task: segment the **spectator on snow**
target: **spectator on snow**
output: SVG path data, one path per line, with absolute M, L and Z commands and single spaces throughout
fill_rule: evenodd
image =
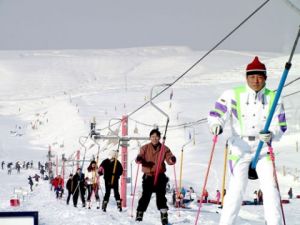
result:
M 191 193 L 195 193 L 194 189 L 192 188 L 194 187 L 190 187 L 189 189 Z
M 33 191 L 32 187 L 33 185 L 33 181 L 31 176 L 28 177 L 30 188 L 30 190 Z
M 183 206 L 183 199 L 184 197 L 182 193 L 180 191 L 176 196 L 176 200 L 175 207 L 178 208 Z
M 36 182 L 36 186 L 39 181 L 40 176 L 36 174 L 33 176 L 33 177 L 37 183 Z
M 186 194 L 186 190 L 183 186 L 180 191 L 183 196 L 184 198 Z
M 57 188 L 55 190 L 56 194 L 56 198 L 62 198 L 62 197 L 64 190 L 62 184 L 58 184 Z
M 217 204 L 219 204 L 221 196 L 221 194 L 219 190 L 217 190 L 216 193 L 216 200 Z
M 258 203 L 258 196 L 257 191 L 254 191 L 253 196 L 253 201 L 254 205 L 257 205 Z
M 146 211 L 151 198 L 152 193 L 155 192 L 157 201 L 156 200 L 158 210 L 160 210 L 161 216 L 161 220 L 162 224 L 168 224 L 168 209 L 166 196 L 166 185 L 169 179 L 165 174 L 166 168 L 165 162 L 173 166 L 176 162 L 176 158 L 167 146 L 164 146 L 165 153 L 162 157 L 162 161 L 159 163 L 159 157 L 162 150 L 162 145 L 160 142 L 161 132 L 157 129 L 153 129 L 150 133 L 150 143 L 147 144 L 141 147 L 140 151 L 135 161 L 142 164 L 142 170 L 144 173 L 143 178 L 143 182 L 142 186 L 143 190 L 142 195 L 138 203 L 136 221 L 142 221 L 144 212 Z M 160 167 L 158 174 L 156 186 L 154 186 L 154 181 L 157 168 Z
M 97 172 L 98 171 L 97 162 L 93 160 L 90 164 L 87 169 L 86 178 L 84 179 L 86 179 L 88 194 L 87 200 L 89 210 L 91 207 L 91 197 L 93 192 L 94 192 L 96 200 L 97 209 L 101 208 L 100 207 L 100 200 L 98 192 L 99 188 L 99 180 Z
M 117 204 L 119 211 L 122 211 L 122 209 L 119 191 L 119 179 L 123 172 L 123 168 L 121 163 L 120 162 L 117 158 L 118 156 L 118 152 L 116 151 L 111 151 L 110 154 L 109 158 L 106 159 L 101 162 L 99 169 L 99 175 L 104 175 L 105 187 L 105 193 L 102 205 L 102 210 L 105 211 L 110 197 L 111 189 L 115 190 L 114 191 L 114 194 Z
M 7 166 L 8 171 L 8 175 L 11 175 L 12 171 L 12 164 L 14 163 L 8 163 Z
M 2 161 L 1 165 L 2 171 L 4 169 L 5 161 Z
M 258 198 L 258 204 L 261 205 L 263 204 L 263 194 L 260 188 L 257 194 Z
M 203 195 L 204 199 L 204 202 L 207 202 L 208 200 L 209 193 L 208 193 L 207 189 L 204 189 Z
M 44 180 L 49 180 L 49 176 L 46 174 L 43 179 Z
M 268 149 L 267 145 L 274 141 L 279 141 L 281 137 L 287 128 L 283 104 L 279 101 L 277 105 L 269 131 L 265 132 L 263 131 L 265 123 L 275 96 L 274 92 L 266 88 L 267 73 L 265 65 L 261 63 L 256 56 L 253 61 L 246 67 L 246 85 L 240 86 L 224 92 L 216 102 L 214 108 L 210 113 L 208 117 L 208 122 L 211 133 L 215 136 L 222 134 L 224 130 L 226 121 L 229 121 L 232 135 L 229 139 L 228 143 L 231 154 L 231 158 L 230 162 L 232 175 L 231 177 L 220 220 L 220 224 L 235 224 L 242 202 L 243 193 L 247 186 L 248 178 L 253 179 L 259 178 L 264 196 L 264 204 L 265 218 L 267 224 L 282 224 L 282 217 L 279 194 L 275 184 L 274 185 L 272 162 L 268 158 Z M 257 165 L 256 170 L 249 168 L 257 148 L 259 141 L 264 143 Z
M 85 188 L 86 190 L 85 181 L 85 174 L 83 173 L 82 172 L 81 168 L 78 168 L 75 175 L 73 177 L 72 182 L 73 180 L 72 185 L 73 203 L 74 207 L 77 207 L 78 198 L 80 194 L 80 197 L 82 202 L 82 206 L 85 207 Z
M 53 179 L 52 184 L 54 187 L 54 191 L 56 191 L 60 185 L 62 188 L 64 185 L 64 181 L 62 177 L 60 176 L 62 175 L 59 175 Z
M 43 167 L 41 167 L 40 173 L 42 176 L 43 179 L 44 177 L 44 175 L 46 171 L 45 171 Z
M 73 183 L 72 179 L 73 181 L 73 174 L 70 174 L 66 184 L 66 188 L 68 192 L 67 200 L 66 201 L 67 205 L 69 205 L 70 198 L 72 194 L 72 189 L 73 189 L 72 187 Z
M 17 161 L 15 168 L 16 166 L 17 173 L 20 173 L 21 166 L 19 161 L 18 163 Z
M 193 201 L 192 197 L 191 196 L 191 192 L 188 190 L 187 189 L 185 196 L 183 198 L 182 203 L 182 207 L 185 208 L 187 207 L 187 204 L 191 202 L 192 201 Z
M 292 199 L 293 197 L 293 192 L 291 187 L 288 192 L 289 199 Z

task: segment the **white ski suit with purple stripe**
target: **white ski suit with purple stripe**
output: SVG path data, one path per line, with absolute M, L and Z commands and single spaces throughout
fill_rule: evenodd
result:
M 249 166 L 255 154 L 259 141 L 258 136 L 259 132 L 263 129 L 275 96 L 274 92 L 264 88 L 257 93 L 247 85 L 224 91 L 215 104 L 215 108 L 211 111 L 208 117 L 209 126 L 216 124 L 221 125 L 224 131 L 225 123 L 229 120 L 232 134 L 228 141 L 229 157 L 229 164 L 231 171 L 231 176 L 228 190 L 225 196 L 223 209 L 219 225 L 234 225 L 240 209 L 248 180 L 248 172 Z M 265 219 L 268 225 L 282 225 L 282 220 L 279 194 L 274 180 L 272 163 L 268 154 L 268 148 L 264 144 L 256 169 L 259 178 L 261 189 L 263 193 Z M 273 133 L 272 141 L 279 141 L 282 135 L 287 128 L 283 104 L 279 102 L 276 109 L 269 131 Z

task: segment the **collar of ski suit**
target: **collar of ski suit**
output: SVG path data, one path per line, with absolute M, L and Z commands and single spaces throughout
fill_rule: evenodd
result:
M 261 100 L 263 98 L 263 94 L 264 95 L 266 90 L 267 90 L 265 85 L 261 90 L 257 92 L 250 88 L 248 84 L 244 85 L 246 86 L 246 92 L 255 97 L 256 99 Z

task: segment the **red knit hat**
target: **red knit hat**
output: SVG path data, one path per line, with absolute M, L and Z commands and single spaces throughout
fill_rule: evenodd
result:
M 249 64 L 247 66 L 246 71 L 246 75 L 252 75 L 257 74 L 266 76 L 266 68 L 264 64 L 260 62 L 258 57 L 256 56 L 253 61 Z

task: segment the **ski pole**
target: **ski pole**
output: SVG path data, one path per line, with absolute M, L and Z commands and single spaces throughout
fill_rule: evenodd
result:
M 94 190 L 95 197 L 97 192 L 98 193 L 99 188 L 101 191 L 102 197 L 103 195 L 101 187 L 99 178 L 100 178 L 99 174 L 97 174 L 97 172 L 99 168 L 98 163 L 99 165 L 99 160 L 100 148 L 100 144 L 93 139 L 95 143 L 98 147 L 97 155 L 96 160 L 96 172 L 95 177 L 96 175 L 95 192 Z
M 136 175 L 134 187 L 133 196 L 131 206 L 131 217 L 133 217 L 133 208 L 135 195 L 137 182 L 139 170 L 140 164 L 138 163 Z
M 273 147 L 270 145 L 268 145 L 268 149 L 270 154 L 270 157 L 272 162 L 273 170 L 273 174 L 275 181 L 277 190 L 278 190 L 279 197 L 281 209 L 283 220 L 284 225 L 286 225 L 285 215 L 284 213 L 283 206 L 281 201 L 282 199 L 281 197 L 279 185 L 277 175 L 275 163 L 275 158 L 273 150 Z
M 162 145 L 160 150 L 159 159 L 158 157 L 158 162 L 155 173 L 154 182 L 154 186 L 156 186 L 158 178 L 161 165 L 162 161 L 163 161 L 163 157 L 165 154 L 165 137 L 164 135 Z
M 83 168 L 85 160 L 85 159 L 87 148 L 85 145 L 85 144 L 88 139 L 89 134 L 87 137 L 83 136 L 79 137 L 79 143 L 84 149 L 84 155 L 82 163 L 81 169 L 79 173 L 79 180 L 77 186 L 75 187 L 74 194 L 78 188 L 80 189 L 79 185 Z M 85 138 L 85 142 L 83 142 L 85 143 L 81 142 L 81 138 Z
M 224 155 L 224 166 L 223 173 L 222 188 L 222 192 L 221 192 L 222 194 L 221 207 L 223 207 L 224 199 L 224 194 L 226 178 L 227 167 L 227 163 L 228 147 L 228 141 L 227 139 L 226 143 Z
M 300 36 L 300 25 L 299 28 L 298 33 L 293 46 L 288 62 L 285 65 L 285 69 L 282 75 L 275 97 L 268 116 L 266 123 L 264 127 L 263 132 L 268 132 L 272 119 L 282 91 L 287 77 L 292 64 L 291 62 Z M 255 156 L 251 163 L 251 168 L 254 169 L 255 169 L 259 158 L 260 153 L 262 149 L 264 142 L 260 140 L 256 151 Z
M 108 127 L 111 132 L 115 134 L 118 138 L 117 156 L 116 157 L 114 161 L 114 165 L 112 173 L 111 182 L 111 187 L 112 187 L 114 182 L 116 169 L 117 165 L 117 159 L 119 151 L 120 143 L 121 139 L 118 134 L 118 132 L 113 131 L 111 128 L 111 121 L 114 120 L 120 120 L 118 119 L 113 119 L 115 118 L 109 120 L 109 127 Z
M 182 184 L 182 177 L 183 163 L 184 149 L 184 147 L 190 143 L 191 143 L 192 140 L 189 141 L 182 146 L 181 154 L 180 167 L 180 171 L 179 186 L 179 190 L 181 190 Z
M 176 169 L 175 165 L 174 163 L 173 168 L 174 172 L 175 186 L 176 197 L 180 197 L 180 190 L 178 188 L 177 184 Z M 180 207 L 178 207 L 178 214 L 180 217 Z M 176 205 L 176 201 L 175 199 L 175 203 Z
M 195 224 L 196 225 L 197 225 L 199 216 L 200 214 L 200 212 L 203 200 L 203 196 L 206 189 L 206 186 L 208 178 L 209 173 L 212 160 L 215 148 L 215 146 L 217 142 L 217 137 L 219 136 L 215 135 L 213 137 L 213 145 L 211 151 L 209 160 L 207 169 L 204 182 L 201 196 L 199 205 L 196 217 Z
M 162 145 L 161 147 L 159 156 L 156 168 L 154 179 L 154 186 L 156 186 L 159 174 L 159 173 L 163 159 L 163 158 L 165 154 L 165 145 L 166 135 L 168 127 L 169 121 L 169 117 L 167 113 L 166 113 L 156 105 L 153 102 L 153 91 L 154 87 L 161 86 L 170 86 L 170 84 L 160 84 L 162 85 L 157 85 L 152 87 L 151 89 L 150 96 L 150 101 L 151 105 L 167 118 L 164 135 L 163 138 Z
M 183 149 L 182 147 L 181 154 L 180 166 L 180 170 L 179 185 L 179 189 L 181 189 L 182 185 L 182 172 L 183 168 L 182 170 L 183 166 Z
M 175 164 L 173 165 L 174 175 L 175 189 L 178 195 L 179 191 L 178 186 L 177 187 L 177 182 L 176 169 Z

